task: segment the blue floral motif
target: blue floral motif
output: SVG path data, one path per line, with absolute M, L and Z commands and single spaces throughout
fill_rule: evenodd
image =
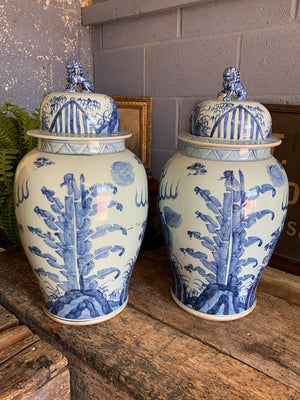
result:
M 178 299 L 185 305 L 203 313 L 217 315 L 230 315 L 242 313 L 249 309 L 254 304 L 256 288 L 264 267 L 270 256 L 280 234 L 280 228 L 273 232 L 271 241 L 263 246 L 266 252 L 262 266 L 255 256 L 244 258 L 245 248 L 255 245 L 261 247 L 264 241 L 258 236 L 247 236 L 247 230 L 259 220 L 266 217 L 274 219 L 275 214 L 271 209 L 265 209 L 250 213 L 245 210 L 245 204 L 270 191 L 273 198 L 276 194 L 276 190 L 271 184 L 265 184 L 246 191 L 243 172 L 239 169 L 239 178 L 235 177 L 234 171 L 226 170 L 220 179 L 224 180 L 225 190 L 222 201 L 211 194 L 210 190 L 201 188 L 197 186 L 194 189 L 195 195 L 200 197 L 204 200 L 206 207 L 210 210 L 210 214 L 205 214 L 202 209 L 195 212 L 195 218 L 204 222 L 209 237 L 202 232 L 190 230 L 186 232 L 190 239 L 199 243 L 205 248 L 205 252 L 193 248 L 193 246 L 180 248 L 181 254 L 195 260 L 195 264 L 190 262 L 185 265 L 180 263 L 178 259 L 172 254 L 172 226 L 178 227 L 171 222 L 175 220 L 171 212 L 166 212 L 164 207 L 163 231 L 168 249 L 171 256 L 174 275 L 173 292 Z M 251 266 L 252 272 L 247 273 L 243 272 L 246 266 Z M 193 284 L 188 283 L 192 280 Z
M 223 102 L 217 104 L 213 107 L 202 102 L 197 105 L 192 114 L 191 121 L 191 134 L 196 136 L 207 137 L 211 137 L 211 123 L 210 125 L 211 120 L 215 120 L 219 118 L 222 114 L 233 107 L 233 103 Z M 211 117 L 209 114 L 210 110 L 213 113 Z
M 128 162 L 121 161 L 117 161 L 112 164 L 111 169 L 111 175 L 114 181 L 117 185 L 123 186 L 127 186 L 133 183 L 135 178 L 134 170 L 132 165 Z
M 206 110 L 205 111 L 205 106 L 201 103 L 197 105 L 197 106 L 193 112 L 191 118 L 191 134 L 198 136 L 207 137 L 209 137 L 210 132 L 209 121 L 209 117 L 205 115 L 200 118 L 199 117 L 202 113 L 203 115 Z
M 265 111 L 259 106 L 254 107 L 250 105 L 246 105 L 241 102 L 220 102 L 212 106 L 206 102 L 201 102 L 193 111 L 191 119 L 191 126 L 190 133 L 195 136 L 215 138 L 242 140 L 262 140 L 271 136 L 271 127 L 270 120 L 266 118 Z
M 163 212 L 159 212 L 159 217 L 161 224 L 164 237 L 169 253 L 173 252 L 172 251 L 173 245 L 173 236 L 171 228 L 178 228 L 181 226 L 182 222 L 182 216 L 171 208 L 167 206 L 163 207 Z
M 164 212 L 165 220 L 167 225 L 172 228 L 176 228 L 180 227 L 182 222 L 182 215 L 177 213 L 169 207 L 167 206 L 164 207 Z
M 192 165 L 187 167 L 187 169 L 193 171 L 193 173 L 191 172 L 187 175 L 202 175 L 206 173 L 207 173 L 207 171 L 205 165 L 199 162 L 197 162 L 193 164 Z
M 34 161 L 34 165 L 35 164 L 37 168 L 40 168 L 44 166 L 47 166 L 55 164 L 54 162 L 45 157 L 39 157 Z
M 28 231 L 39 237 L 52 251 L 43 253 L 38 246 L 29 246 L 29 251 L 35 255 L 44 259 L 55 271 L 47 271 L 42 267 L 34 269 L 37 274 L 47 279 L 45 283 L 52 293 L 47 299 L 47 308 L 53 314 L 63 318 L 76 319 L 97 318 L 108 314 L 118 309 L 127 300 L 127 287 L 123 284 L 121 289 L 109 291 L 106 285 L 107 281 L 106 277 L 111 280 L 124 279 L 124 276 L 120 277 L 121 271 L 115 267 L 106 267 L 96 273 L 94 271 L 96 261 L 107 258 L 112 253 L 122 257 L 125 251 L 124 247 L 116 243 L 111 245 L 94 248 L 92 242 L 97 239 L 115 232 L 120 232 L 121 235 L 127 235 L 127 229 L 118 224 L 105 224 L 97 226 L 93 231 L 90 227 L 91 218 L 97 214 L 97 198 L 103 190 L 110 190 L 114 196 L 117 192 L 117 187 L 110 183 L 96 184 L 86 188 L 84 175 L 81 173 L 79 186 L 72 172 L 64 175 L 61 187 L 66 187 L 66 194 L 63 201 L 56 196 L 54 191 L 43 186 L 40 190 L 50 204 L 50 210 L 43 209 L 36 205 L 33 211 L 42 218 L 46 226 L 45 233 L 39 228 L 28 226 Z M 118 207 L 119 202 L 112 202 L 121 213 L 123 207 Z M 134 259 L 129 267 L 133 267 Z M 125 274 L 125 281 L 129 277 Z
M 42 118 L 43 124 L 43 129 L 45 129 L 56 133 L 60 132 L 69 133 L 92 132 L 97 134 L 119 132 L 120 128 L 120 122 L 118 109 L 114 100 L 108 96 L 104 96 L 107 103 L 104 110 L 103 105 L 99 101 L 88 98 L 72 97 L 69 99 L 63 95 L 59 97 L 55 96 L 49 100 L 50 106 L 50 112 L 43 110 L 43 114 Z
M 270 177 L 272 182 L 275 187 L 281 187 L 285 182 L 285 176 L 283 172 L 283 167 L 281 166 L 282 165 L 278 163 L 275 165 L 270 165 L 267 167 L 267 171 Z

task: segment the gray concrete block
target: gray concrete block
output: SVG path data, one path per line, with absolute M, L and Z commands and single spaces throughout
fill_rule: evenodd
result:
M 106 93 L 111 95 L 130 96 L 144 96 L 144 48 L 127 48 L 129 49 L 124 49 L 99 53 L 94 54 L 95 75 L 94 78 L 96 92 Z
M 174 42 L 168 42 L 153 46 L 147 48 L 146 69 L 146 95 L 151 97 L 160 96 L 175 96 L 208 97 L 215 96 L 220 87 L 223 72 L 226 67 L 236 64 L 238 44 L 238 36 L 233 36 L 199 39 L 182 40 Z
M 177 148 L 177 128 L 178 114 L 177 110 L 176 99 L 153 99 L 152 110 L 152 146 L 156 148 L 165 149 L 169 149 L 169 150 Z
M 300 61 L 300 26 L 292 24 L 289 28 L 278 28 L 266 31 L 256 32 L 250 32 L 243 35 L 241 65 L 241 78 L 248 90 L 248 95 L 251 99 L 257 96 L 284 95 L 300 95 L 299 65 Z
M 187 97 L 189 98 L 184 98 L 179 100 L 179 135 L 180 133 L 189 132 L 190 130 L 190 118 L 193 111 L 197 104 L 204 100 L 208 99 L 206 98 L 199 98 Z M 212 95 L 211 99 L 215 99 L 217 97 Z
M 90 26 L 91 36 L 91 48 L 92 54 L 98 53 L 102 51 L 102 26 L 100 25 L 95 25 L 91 27 Z
M 137 16 L 147 15 L 172 9 L 185 7 L 195 3 L 195 0 L 128 0 L 112 0 L 103 4 L 101 4 L 104 0 L 94 0 L 92 5 L 82 8 L 82 20 L 84 25 L 92 25 L 109 21 L 126 19 L 129 18 L 133 18 Z M 86 0 L 86 2 L 90 2 L 92 0 Z
M 228 1 L 222 1 L 205 3 L 198 6 L 184 8 L 182 18 L 182 33 L 183 37 L 217 35 L 232 32 L 236 32 L 282 25 L 289 23 L 292 0 L 253 0 L 249 1 L 233 0 Z
M 152 174 L 155 178 L 159 180 L 163 169 L 168 160 L 177 152 L 175 151 L 163 150 L 157 149 L 153 149 L 152 152 L 152 159 L 151 170 Z
M 157 13 L 152 15 L 139 17 L 112 23 L 103 24 L 103 49 L 116 48 L 120 47 L 137 45 L 143 43 L 156 42 L 161 40 L 165 40 L 177 37 L 177 10 L 174 11 Z

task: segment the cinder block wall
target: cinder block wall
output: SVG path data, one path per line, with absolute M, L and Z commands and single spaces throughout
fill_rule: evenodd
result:
M 178 147 L 177 134 L 189 129 L 189 118 L 194 105 L 203 99 L 214 98 L 221 88 L 223 70 L 230 65 L 240 67 L 242 81 L 248 89 L 248 98 L 259 102 L 296 104 L 300 104 L 300 21 L 299 0 L 219 0 L 199 3 L 191 6 L 93 25 L 94 78 L 96 91 L 112 95 L 131 96 L 147 96 L 153 98 L 152 167 L 154 177 L 159 178 L 162 167 Z

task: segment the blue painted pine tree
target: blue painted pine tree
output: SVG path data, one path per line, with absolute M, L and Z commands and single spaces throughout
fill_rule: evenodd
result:
M 271 184 L 264 184 L 245 191 L 244 174 L 239 169 L 239 180 L 235 178 L 233 171 L 227 170 L 222 178 L 225 182 L 225 191 L 220 202 L 216 197 L 212 196 L 209 190 L 201 189 L 197 185 L 194 189 L 196 195 L 204 199 L 207 208 L 212 211 L 214 217 L 197 210 L 194 217 L 204 222 L 208 233 L 212 234 L 211 238 L 202 234 L 198 231 L 188 231 L 186 235 L 201 242 L 202 246 L 211 251 L 211 261 L 208 260 L 207 254 L 189 247 L 179 249 L 184 254 L 188 254 L 200 262 L 202 266 L 185 265 L 183 268 L 187 271 L 197 271 L 203 280 L 199 292 L 190 293 L 185 285 L 181 287 L 175 284 L 179 279 L 175 279 L 174 292 L 184 304 L 191 304 L 194 309 L 211 314 L 221 313 L 226 315 L 243 312 L 251 307 L 255 301 L 255 292 L 260 275 L 256 269 L 262 270 L 254 251 L 253 257 L 244 258 L 245 248 L 255 245 L 262 246 L 264 241 L 258 236 L 248 236 L 246 231 L 260 219 L 267 217 L 274 220 L 274 212 L 268 209 L 248 213 L 245 209 L 247 202 L 255 200 L 261 195 L 268 191 L 272 191 L 272 197 L 276 196 L 276 190 Z M 250 265 L 254 273 L 243 273 L 243 268 Z M 278 229 L 271 235 L 278 239 Z M 265 248 L 269 248 L 272 243 L 266 243 Z M 208 270 L 204 271 L 203 266 Z
M 271 156 L 270 148 L 280 144 L 280 139 L 271 136 L 271 118 L 267 109 L 261 104 L 244 100 L 247 92 L 239 80 L 239 72 L 234 68 L 228 68 L 224 73 L 223 89 L 220 93 L 221 99 L 216 101 L 204 101 L 197 106 L 192 114 L 190 133 L 181 134 L 179 138 L 183 144 L 182 149 L 168 161 L 161 176 L 159 198 L 159 211 L 162 228 L 174 275 L 172 290 L 173 299 L 181 308 L 200 317 L 216 320 L 229 320 L 239 318 L 252 311 L 256 303 L 256 291 L 259 280 L 274 250 L 284 224 L 288 200 L 288 183 L 284 168 Z M 236 101 L 239 96 L 243 101 Z
M 196 208 L 192 211 L 182 210 L 178 208 L 180 199 L 176 205 L 177 196 L 171 195 L 174 184 L 170 185 L 163 179 L 161 184 L 160 211 L 160 217 L 165 240 L 171 260 L 174 277 L 172 291 L 173 295 L 179 302 L 192 310 L 215 318 L 230 317 L 244 314 L 255 305 L 256 287 L 274 249 L 283 226 L 287 202 L 287 196 L 283 196 L 280 206 L 281 216 L 280 220 L 273 225 L 277 211 L 270 207 L 278 194 L 277 188 L 271 183 L 266 183 L 246 189 L 244 173 L 239 169 L 236 177 L 234 170 L 225 170 L 218 180 L 224 183 L 224 191 L 219 198 L 212 194 L 211 190 L 198 186 L 193 187 L 193 199 L 188 200 L 189 205 Z M 260 223 L 260 230 L 263 221 L 266 227 L 265 232 L 255 231 L 255 225 Z M 269 208 L 256 208 L 259 200 Z M 180 189 L 187 185 L 177 182 L 179 190 L 178 197 L 180 198 Z M 267 239 L 265 234 L 270 225 L 270 233 Z M 282 168 L 278 167 L 278 173 L 283 177 Z M 269 202 L 263 201 L 264 196 L 268 198 Z M 188 225 L 184 223 L 185 219 L 189 221 Z
M 78 186 L 73 173 L 66 173 L 60 187 L 66 186 L 67 192 L 63 202 L 56 197 L 54 192 L 44 186 L 40 190 L 50 204 L 51 212 L 36 206 L 33 211 L 42 218 L 45 224 L 45 232 L 38 228 L 28 226 L 28 230 L 42 239 L 45 245 L 52 249 L 55 249 L 56 257 L 47 252 L 42 252 L 38 246 L 29 246 L 30 252 L 45 259 L 55 272 L 46 271 L 43 267 L 35 268 L 36 273 L 46 278 L 45 283 L 51 291 L 46 306 L 49 311 L 58 316 L 70 319 L 87 318 L 95 318 L 112 313 L 116 309 L 120 307 L 127 300 L 127 289 L 126 285 L 121 289 L 108 290 L 107 280 L 128 279 L 135 260 L 131 259 L 123 277 L 119 268 L 111 266 L 107 260 L 107 266 L 95 272 L 95 261 L 107 259 L 110 255 L 115 253 L 120 257 L 124 256 L 125 249 L 122 245 L 116 244 L 94 248 L 92 253 L 92 242 L 116 232 L 127 235 L 127 229 L 118 224 L 100 224 L 93 231 L 90 227 L 91 223 L 91 217 L 97 215 L 97 199 L 103 190 L 110 190 L 114 196 L 117 192 L 117 187 L 110 183 L 97 183 L 86 189 L 84 175 L 80 174 L 80 182 Z M 122 213 L 123 205 L 117 201 L 111 200 L 107 208 L 115 207 Z
M 42 185 L 38 188 L 39 183 L 29 178 L 26 186 L 28 189 L 26 199 L 16 202 L 17 219 L 19 223 L 22 242 L 28 258 L 40 282 L 45 302 L 45 309 L 53 316 L 66 323 L 92 323 L 109 318 L 122 310 L 127 301 L 130 276 L 142 242 L 146 224 L 148 202 L 147 187 L 145 183 L 140 188 L 133 184 L 137 177 L 129 163 L 117 161 L 110 166 L 111 181 L 89 183 L 91 179 L 86 182 L 86 174 L 69 172 L 63 175 L 58 185 Z M 33 156 L 33 176 L 46 169 L 59 171 L 62 167 L 58 159 L 52 155 L 52 163 L 46 163 L 38 169 Z M 134 218 L 128 214 L 129 204 L 136 214 Z M 132 157 L 137 168 L 144 168 Z M 20 178 L 20 182 L 27 182 Z M 53 179 L 58 179 L 59 174 Z M 19 194 L 21 190 L 15 190 Z M 90 163 L 92 158 L 88 157 Z
M 128 287 L 133 267 L 139 252 L 146 226 L 148 206 L 147 176 L 143 164 L 134 154 L 125 148 L 125 139 L 132 135 L 127 132 L 120 131 L 118 108 L 114 100 L 108 96 L 86 92 L 58 93 L 48 94 L 42 102 L 40 112 L 40 123 L 41 129 L 28 132 L 31 136 L 38 138 L 38 147 L 27 154 L 18 165 L 15 178 L 15 211 L 23 247 L 27 257 L 37 277 L 44 299 L 44 308 L 48 315 L 59 322 L 81 325 L 92 324 L 107 320 L 122 311 L 128 301 Z

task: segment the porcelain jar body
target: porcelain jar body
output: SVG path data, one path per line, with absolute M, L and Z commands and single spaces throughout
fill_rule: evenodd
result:
M 270 153 L 270 147 L 254 148 L 232 148 L 197 144 L 190 140 L 183 139 L 183 147 L 181 152 L 174 155 L 166 165 L 161 176 L 159 198 L 159 212 L 165 240 L 172 266 L 174 278 L 171 294 L 176 303 L 188 312 L 207 319 L 218 320 L 232 320 L 246 315 L 255 307 L 256 289 L 260 278 L 268 262 L 283 227 L 288 202 L 288 184 L 285 172 L 281 165 Z
M 24 157 L 17 168 L 15 180 L 15 207 L 23 248 L 40 284 L 44 299 L 44 309 L 55 320 L 70 324 L 93 324 L 113 317 L 125 307 L 128 295 L 128 286 L 132 270 L 141 245 L 147 217 L 148 199 L 146 173 L 140 160 L 131 152 L 125 148 L 125 141 L 122 135 L 116 137 L 85 139 L 40 138 L 38 146 Z

